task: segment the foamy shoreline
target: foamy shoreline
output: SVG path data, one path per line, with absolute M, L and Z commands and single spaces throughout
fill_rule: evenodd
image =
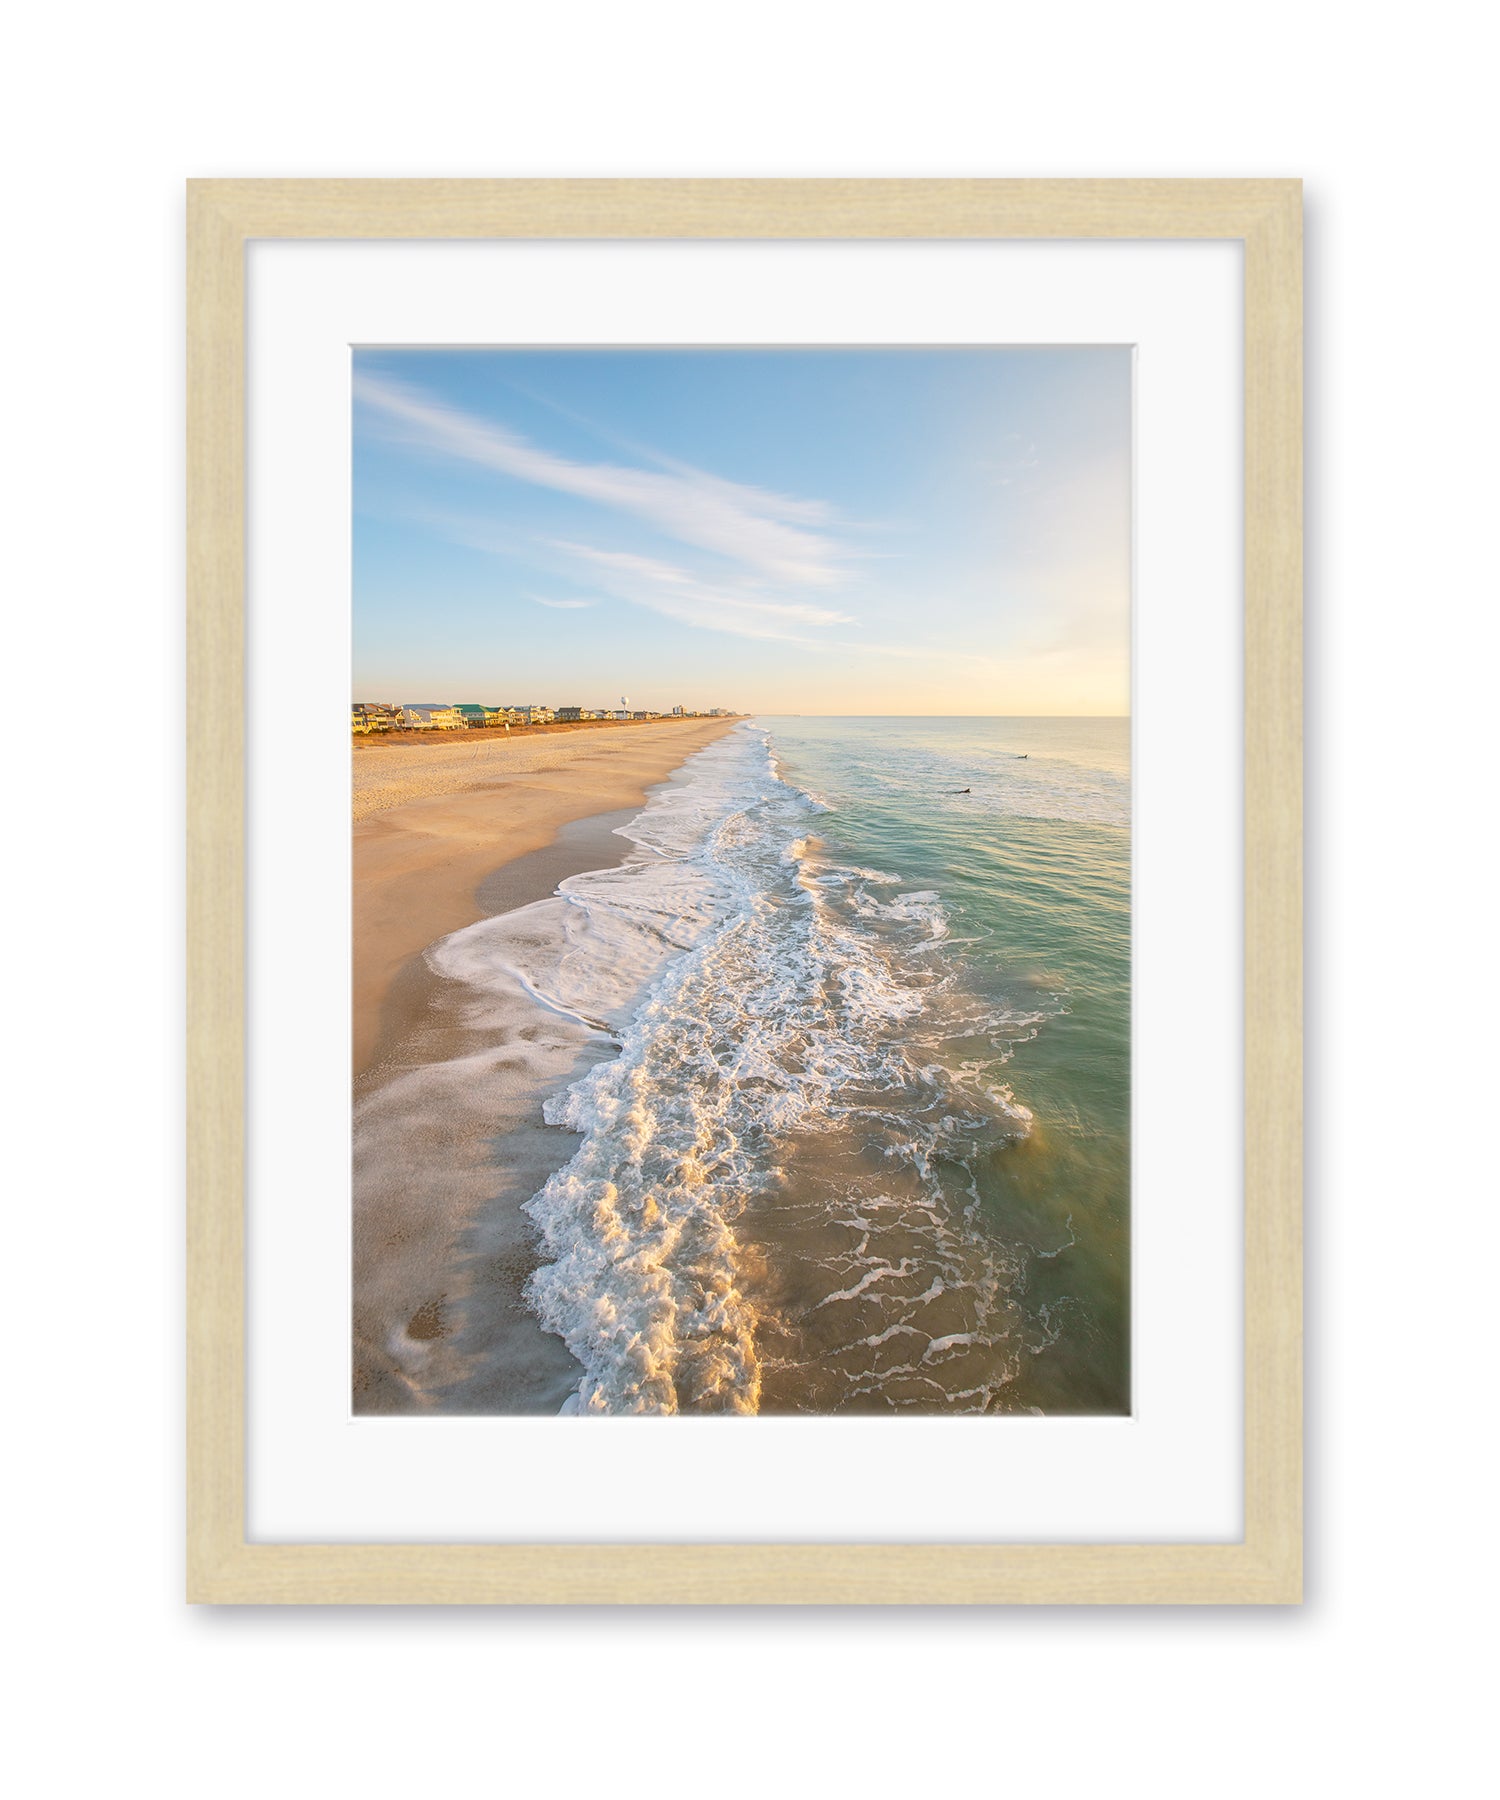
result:
M 471 894 L 482 916 L 428 944 L 390 996 L 397 1023 L 355 1093 L 354 1408 L 361 1413 L 1031 1411 L 1108 1394 L 1089 1356 L 1092 1296 L 1112 1306 L 1118 1283 L 1084 1268 L 1086 1185 L 1054 1186 L 1079 1153 L 1050 1146 L 1005 1066 L 1053 1020 L 1075 1016 L 1056 994 L 977 959 L 989 932 L 956 937 L 941 887 L 954 855 L 940 829 L 924 847 L 920 821 L 956 777 L 933 782 L 921 739 L 908 755 L 906 853 L 841 798 L 871 777 L 862 753 L 830 756 L 826 803 L 781 772 L 766 729 L 742 726 L 696 752 L 641 805 L 573 820 L 552 847 L 508 864 L 512 892 Z M 377 840 L 389 822 L 494 801 L 467 792 L 412 802 L 361 827 Z M 517 776 L 517 793 L 548 775 Z
M 369 1066 L 381 1034 L 381 1011 L 399 970 L 435 940 L 499 908 L 479 904 L 479 886 L 504 866 L 552 843 L 560 826 L 573 821 L 644 804 L 647 790 L 733 726 L 731 718 L 641 725 L 630 729 L 581 730 L 534 738 L 410 746 L 362 746 L 353 757 L 353 1067 L 357 1076 Z
M 547 1176 L 558 1148 L 556 1133 L 542 1130 L 528 1074 L 496 1078 L 495 1045 L 515 1037 L 526 1062 L 550 1065 L 559 1080 L 589 1048 L 587 1034 L 527 1003 L 513 1022 L 504 1004 L 480 1029 L 428 967 L 422 952 L 454 931 L 545 897 L 567 875 L 609 865 L 624 846 L 608 829 L 644 806 L 648 791 L 735 723 L 727 719 L 565 734 L 543 739 L 361 748 L 356 757 L 353 847 L 356 1164 L 354 1214 L 356 1411 L 421 1410 L 427 1385 L 465 1357 L 454 1334 L 473 1256 L 513 1272 L 486 1302 L 485 1329 L 506 1348 L 496 1370 L 526 1395 L 550 1395 L 553 1411 L 577 1375 L 568 1353 L 520 1302 L 519 1281 L 530 1237 L 519 1206 Z M 517 1410 L 507 1384 L 482 1409 Z M 506 1157 L 495 1159 L 495 1136 L 506 1137 Z

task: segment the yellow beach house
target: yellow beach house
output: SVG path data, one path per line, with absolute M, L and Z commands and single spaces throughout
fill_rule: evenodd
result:
M 424 703 L 403 703 L 401 710 L 402 724 L 405 729 L 457 730 L 466 728 L 466 723 L 456 707 L 450 704 Z

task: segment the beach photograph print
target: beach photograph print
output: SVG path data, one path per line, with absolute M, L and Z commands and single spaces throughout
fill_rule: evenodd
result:
M 1124 346 L 854 348 L 357 348 L 352 355 L 352 1411 L 357 1415 L 1122 1415 L 1130 1412 L 1130 695 L 1132 352 Z

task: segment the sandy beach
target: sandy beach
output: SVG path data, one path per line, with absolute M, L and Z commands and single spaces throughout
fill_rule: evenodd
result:
M 549 1016 L 520 996 L 477 1012 L 463 986 L 432 972 L 423 951 L 448 934 L 549 896 L 565 876 L 616 864 L 629 847 L 612 829 L 640 811 L 650 790 L 734 723 L 721 718 L 503 740 L 358 745 L 353 775 L 354 1403 L 356 1412 L 422 1411 L 439 1400 L 446 1411 L 555 1410 L 578 1373 L 561 1341 L 543 1330 L 520 1296 L 534 1254 L 520 1207 L 549 1175 L 571 1138 L 541 1124 L 536 1093 L 607 1053 L 607 1046 L 569 1020 Z
M 733 721 L 702 719 L 523 738 L 357 746 L 353 758 L 353 1066 L 356 1078 L 366 1073 L 395 1021 L 381 1016 L 401 968 L 438 938 L 483 916 L 542 897 L 566 874 L 590 866 L 581 843 L 552 867 L 542 859 L 507 886 L 496 873 L 552 845 L 562 825 L 644 804 L 645 793 L 695 751 L 728 731 Z M 601 861 L 613 861 L 624 844 L 608 845 L 606 832 Z

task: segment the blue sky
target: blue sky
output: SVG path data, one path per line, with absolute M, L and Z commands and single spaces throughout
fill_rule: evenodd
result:
M 1130 352 L 1125 348 L 1050 349 L 356 350 L 354 354 L 354 698 L 602 706 L 625 692 L 637 706 L 844 714 L 1120 714 L 1129 710 Z

